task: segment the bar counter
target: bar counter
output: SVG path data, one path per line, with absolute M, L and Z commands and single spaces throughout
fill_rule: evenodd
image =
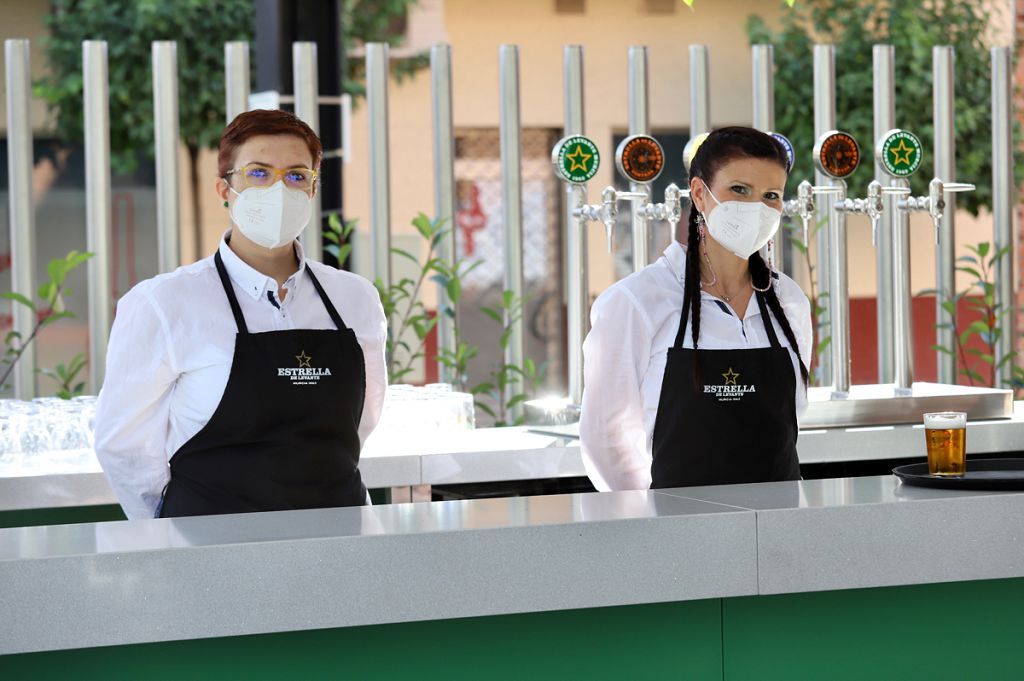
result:
M 528 428 L 490 428 L 457 432 L 434 439 L 422 439 L 397 447 L 393 442 L 384 447 L 370 439 L 359 462 L 365 483 L 371 488 L 389 488 L 563 478 L 586 475 L 573 426 L 535 432 Z M 0 466 L 0 527 L 111 519 L 119 514 L 115 498 L 94 459 L 89 466 L 67 473 L 56 466 L 50 474 L 7 477 Z M 801 464 L 856 462 L 896 459 L 925 459 L 922 425 L 899 425 L 801 430 L 798 447 Z M 1013 418 L 968 422 L 967 455 L 996 455 L 1024 451 L 1024 402 L 1015 402 Z
M 679 489 L 386 505 L 373 507 L 2 529 L 0 538 L 0 678 L 43 677 L 74 668 L 76 678 L 94 678 L 130 669 L 132 679 L 232 670 L 236 677 L 273 678 L 284 664 L 355 678 L 442 668 L 446 678 L 521 678 L 526 673 L 567 674 L 566 678 L 969 678 L 983 668 L 985 678 L 1018 678 L 1024 670 L 1018 647 L 1024 620 L 1024 493 L 959 492 L 908 487 L 888 476 Z

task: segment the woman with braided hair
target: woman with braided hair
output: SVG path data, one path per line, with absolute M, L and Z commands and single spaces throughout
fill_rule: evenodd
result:
M 613 285 L 598 298 L 591 311 L 592 329 L 584 344 L 585 387 L 582 406 L 581 439 L 584 462 L 594 486 L 601 491 L 799 479 L 796 418 L 806 407 L 807 370 L 805 361 L 811 350 L 811 324 L 808 298 L 790 277 L 770 270 L 758 252 L 778 231 L 788 170 L 788 155 L 772 137 L 749 127 L 727 127 L 712 132 L 696 151 L 690 165 L 691 206 L 686 245 L 674 241 L 657 262 Z

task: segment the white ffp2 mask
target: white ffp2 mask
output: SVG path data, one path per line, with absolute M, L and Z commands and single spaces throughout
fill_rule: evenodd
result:
M 746 259 L 766 245 L 778 230 L 782 216 L 781 212 L 759 201 L 754 202 L 732 201 L 720 202 L 704 183 L 706 190 L 717 205 L 714 209 L 705 213 L 705 220 L 710 234 L 717 242 L 740 258 Z
M 312 210 L 312 199 L 303 191 L 286 187 L 283 182 L 279 181 L 269 187 L 249 187 L 240 192 L 235 191 L 237 197 L 231 209 L 231 218 L 246 238 L 261 246 L 270 249 L 286 245 L 296 238 L 305 228 L 310 218 Z

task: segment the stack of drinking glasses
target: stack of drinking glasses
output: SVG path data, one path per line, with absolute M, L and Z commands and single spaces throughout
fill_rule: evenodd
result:
M 95 471 L 99 469 L 93 450 L 93 423 L 96 405 L 96 396 L 82 396 L 68 400 L 52 397 L 40 398 L 30 401 L 8 399 L 0 401 L 0 477 Z
M 400 448 L 404 445 L 422 445 L 424 438 L 452 432 L 469 430 L 475 428 L 475 417 L 473 397 L 468 393 L 454 391 L 451 385 L 439 383 L 415 386 L 401 384 L 389 385 L 380 421 L 373 435 L 374 445 L 390 449 Z

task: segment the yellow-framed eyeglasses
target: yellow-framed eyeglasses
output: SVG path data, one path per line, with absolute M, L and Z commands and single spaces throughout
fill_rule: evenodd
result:
M 241 167 L 230 170 L 224 175 L 225 180 L 230 176 L 235 176 L 241 189 L 253 187 L 268 187 L 282 180 L 286 187 L 311 193 L 315 186 L 318 176 L 318 171 L 304 167 L 281 169 L 255 163 L 251 163 Z

